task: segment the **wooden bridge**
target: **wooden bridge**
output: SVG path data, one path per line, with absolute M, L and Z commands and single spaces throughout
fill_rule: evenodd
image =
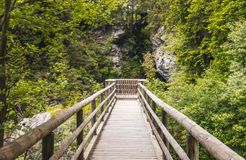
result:
M 180 112 L 165 103 L 148 90 L 144 85 L 144 80 L 136 79 L 113 79 L 106 81 L 106 87 L 91 96 L 69 108 L 50 120 L 34 129 L 25 135 L 6 145 L 0 149 L 0 160 L 16 159 L 37 143 L 42 140 L 42 160 L 54 160 L 62 158 L 70 146 L 76 141 L 77 147 L 70 158 L 73 160 L 94 159 L 99 160 L 107 160 L 114 159 L 118 160 L 129 159 L 159 159 L 172 160 L 174 156 L 172 150 L 182 160 L 199 160 L 199 144 L 205 148 L 213 157 L 219 160 L 245 160 L 240 156 L 190 119 Z M 73 133 L 62 142 L 57 149 L 54 149 L 54 130 L 74 115 L 76 115 L 77 128 L 74 129 Z M 169 132 L 168 127 L 168 121 L 169 117 L 173 119 L 183 127 L 188 132 L 187 141 L 187 149 L 183 149 Z M 91 113 L 85 118 L 84 107 L 91 103 Z M 85 132 L 85 128 L 89 126 L 90 130 Z

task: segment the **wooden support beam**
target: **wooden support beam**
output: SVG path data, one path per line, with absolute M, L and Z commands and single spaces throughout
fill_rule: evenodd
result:
M 81 110 L 77 112 L 76 115 L 77 125 L 77 129 L 83 122 L 83 110 Z M 77 139 L 77 146 L 78 146 L 82 143 L 83 139 L 83 129 L 78 136 Z M 80 155 L 79 154 L 78 160 L 83 160 L 84 158 L 84 152 L 83 149 Z
M 151 105 L 154 112 L 156 113 L 156 107 L 157 109 L 156 104 L 154 101 L 150 101 L 152 102 Z
M 100 104 L 103 102 L 104 98 L 104 94 L 101 94 L 100 99 Z M 101 115 L 104 109 L 104 105 L 101 107 L 100 113 Z M 103 120 L 103 119 L 102 118 L 102 120 Z
M 190 134 L 188 134 L 188 139 L 187 144 L 188 142 L 187 147 L 187 152 L 188 156 L 190 159 L 191 160 L 199 160 L 199 142 Z
M 168 131 L 168 116 L 166 112 L 162 110 L 161 113 L 161 119 L 163 124 L 166 128 Z M 165 144 L 168 149 L 169 149 L 169 143 L 167 139 L 166 139 L 164 135 L 162 137 Z
M 93 112 L 96 108 L 96 103 L 95 98 L 91 103 L 91 113 L 93 113 Z M 96 114 L 92 119 L 91 124 L 92 122 L 92 126 L 95 124 L 96 120 Z M 93 134 L 96 135 L 96 129 Z
M 49 134 L 42 139 L 42 160 L 47 160 L 53 155 L 54 149 L 54 134 L 55 133 L 51 132 Z

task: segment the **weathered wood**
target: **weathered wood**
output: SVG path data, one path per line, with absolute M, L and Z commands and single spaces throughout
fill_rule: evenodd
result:
M 80 145 L 71 159 L 72 160 L 77 160 L 79 156 L 80 155 L 82 150 L 84 149 L 85 145 L 92 136 L 95 136 L 94 133 L 96 130 L 101 121 L 101 119 L 106 115 L 104 114 L 108 113 L 109 116 L 111 114 L 107 112 L 108 109 L 111 105 L 112 102 L 113 104 L 113 102 L 115 98 L 115 96 L 111 101 L 111 103 L 109 103 L 104 111 L 100 116 L 93 126 L 92 127 L 86 136 L 83 141 Z
M 187 155 L 180 145 L 179 145 L 173 137 L 168 131 L 162 123 L 158 117 L 154 112 L 147 102 L 147 101 L 143 95 L 140 91 L 139 89 L 138 91 L 139 93 L 141 98 L 142 98 L 143 103 L 144 103 L 146 108 L 157 124 L 158 125 L 162 132 L 168 140 L 171 145 L 181 160 L 189 160 L 188 156 Z
M 163 124 L 166 128 L 168 131 L 168 116 L 165 111 L 162 110 L 161 113 L 161 120 Z M 167 139 L 166 139 L 164 135 L 163 136 L 162 138 L 167 148 L 169 149 L 169 143 Z
M 194 138 L 198 140 L 200 144 L 206 148 L 209 153 L 219 160 L 231 159 L 232 160 L 244 160 L 244 158 L 239 155 L 231 149 L 201 127 L 191 120 L 186 116 L 172 107 L 165 103 L 146 88 L 146 87 L 139 83 L 139 87 L 143 89 L 151 98 L 154 102 L 164 110 L 167 114 L 173 118 L 191 134 Z
M 156 108 L 157 110 L 156 103 L 154 103 L 151 99 L 151 106 L 154 112 L 156 113 Z
M 188 142 L 187 147 L 187 153 L 190 159 L 191 160 L 199 160 L 199 142 L 190 134 L 188 134 L 188 139 L 187 144 Z
M 93 112 L 96 108 L 96 103 L 95 98 L 91 103 L 91 113 L 93 113 Z M 94 116 L 91 121 L 91 126 L 93 126 L 95 124 L 96 120 L 96 116 Z M 95 132 L 92 134 L 96 135 L 96 129 Z M 102 108 L 102 107 L 101 106 L 101 108 Z
M 136 98 L 137 90 L 138 83 L 142 83 L 146 80 L 140 79 L 109 79 L 111 80 L 107 80 L 107 82 L 115 82 L 116 84 L 116 89 L 117 89 L 116 91 L 117 97 L 122 98 Z
M 52 155 L 54 151 L 54 134 L 55 133 L 51 132 L 49 134 L 42 139 L 42 160 L 48 160 Z
M 187 159 L 197 160 L 199 157 L 199 142 L 217 159 L 244 160 L 244 159 L 187 117 L 159 99 L 144 86 L 143 87 L 144 80 L 123 79 L 107 80 L 105 84 L 107 87 L 89 97 L 41 125 L 34 129 L 32 131 L 0 149 L 0 160 L 14 159 L 23 153 L 40 140 L 42 139 L 42 151 L 43 155 L 42 159 L 59 159 L 76 138 L 79 146 L 73 158 L 74 159 L 80 159 L 87 158 L 93 149 L 98 139 L 99 142 L 92 154 L 92 159 L 118 159 L 122 157 L 133 159 L 157 159 L 152 145 L 147 139 L 146 128 L 142 127 L 141 119 L 138 112 L 134 113 L 129 112 L 129 106 L 132 110 L 137 109 L 132 106 L 127 105 L 121 108 L 111 109 L 111 104 L 115 103 L 117 96 L 117 102 L 137 101 L 136 97 L 139 93 L 139 99 L 143 105 L 143 109 L 150 124 L 153 133 L 157 139 L 159 144 L 163 151 L 166 159 L 172 159 L 168 150 L 169 142 L 181 159 Z M 51 132 L 68 119 L 75 114 L 77 114 L 77 127 L 73 133 L 64 141 L 53 155 L 54 145 L 54 134 Z M 168 116 L 172 117 L 187 130 L 189 134 L 187 148 L 187 155 L 167 130 L 168 124 Z M 83 113 L 81 114 L 83 107 L 89 104 L 91 102 L 92 110 L 90 115 L 83 121 Z M 92 127 L 83 140 L 83 129 L 92 121 Z M 162 115 L 161 120 L 155 113 L 156 104 L 162 109 Z M 100 104 L 96 108 L 96 98 L 100 97 Z M 110 112 L 120 110 L 120 114 L 114 113 L 109 117 Z M 86 145 L 87 146 L 86 158 L 83 152 Z M 118 99 L 121 96 L 126 99 Z M 96 118 L 98 113 L 100 114 L 97 120 Z M 110 139 L 103 138 L 105 135 Z M 106 105 L 105 110 L 103 110 L 105 103 Z M 104 129 L 102 129 L 105 124 L 107 124 Z M 110 148 L 105 144 L 110 144 Z M 130 147 L 129 144 L 135 144 Z M 109 148 L 110 152 L 106 152 Z M 105 121 L 102 121 L 104 116 Z M 105 98 L 102 97 L 104 93 Z M 127 99 L 125 98 L 131 98 L 131 100 Z M 108 122 L 105 120 L 109 118 Z M 145 97 L 148 97 L 147 101 Z M 91 143 L 87 145 L 90 141 Z M 100 136 L 101 131 L 102 135 Z
M 142 115 L 140 104 L 137 99 L 122 99 L 117 101 L 109 119 L 99 139 L 97 144 L 90 157 L 91 160 L 103 159 L 107 160 L 114 159 L 158 159 L 154 149 L 153 145 L 151 141 L 150 135 L 148 132 L 146 124 Z
M 168 149 L 162 140 L 161 136 L 160 136 L 158 131 L 157 131 L 156 127 L 151 121 L 151 117 L 147 114 L 145 114 L 147 118 L 150 123 L 150 125 L 157 140 L 157 141 L 159 144 L 163 153 L 163 160 L 173 160 L 173 159 Z M 145 108 L 144 103 L 141 97 L 140 96 L 140 101 L 142 105 L 141 105 L 145 113 L 148 113 L 147 109 Z
M 65 152 L 67 149 L 73 142 L 76 138 L 81 132 L 85 127 L 92 119 L 100 109 L 103 105 L 104 103 L 105 105 L 106 101 L 114 95 L 115 89 L 114 92 L 111 93 L 97 108 L 88 116 L 78 128 L 74 131 L 70 137 L 69 137 L 62 143 L 60 148 L 54 153 L 50 159 L 51 160 L 56 160 L 60 158 Z
M 101 90 L 82 101 L 76 104 L 65 111 L 61 112 L 60 114 L 37 127 L 23 136 L 8 144 L 1 148 L 0 149 L 0 160 L 9 160 L 17 158 L 20 155 L 30 148 L 40 140 L 43 138 L 55 129 L 61 124 L 63 123 L 73 115 L 83 108 L 85 106 L 91 102 L 91 101 L 99 96 L 103 93 L 108 90 L 116 84 L 114 83 L 109 86 Z
M 78 128 L 83 122 L 83 109 L 79 111 L 78 111 L 76 115 L 77 127 Z M 77 137 L 77 146 L 78 146 L 82 143 L 83 139 L 83 131 L 82 129 L 80 133 Z M 83 151 L 82 151 L 78 158 L 78 160 L 83 160 L 84 159 L 84 155 Z
M 104 99 L 104 94 L 101 94 L 100 99 L 100 103 L 102 103 Z M 104 107 L 104 105 L 103 105 L 100 111 L 100 113 L 103 113 Z M 103 119 L 102 118 L 102 120 L 103 120 Z
M 100 125 L 98 128 L 98 134 L 93 137 L 89 145 L 87 146 L 85 154 L 85 159 L 88 159 L 91 154 L 93 149 L 97 143 L 98 140 L 102 132 L 105 125 L 106 125 L 108 118 L 109 120 L 109 116 L 110 116 L 114 106 L 116 102 L 116 98 L 114 94 L 114 98 L 112 99 L 112 103 L 110 102 L 106 108 L 108 110 L 104 113 L 106 114 L 102 113 L 102 119 L 105 118 L 105 119 Z

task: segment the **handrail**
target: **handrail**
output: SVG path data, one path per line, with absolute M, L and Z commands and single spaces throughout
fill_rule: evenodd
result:
M 73 106 L 57 115 L 56 117 L 52 118 L 46 122 L 32 130 L 26 134 L 20 137 L 14 141 L 0 148 L 0 160 L 16 159 L 14 158 L 16 158 L 30 148 L 40 140 L 42 139 L 67 120 L 76 113 L 80 111 L 83 107 L 90 103 L 94 100 L 99 96 L 104 93 L 111 90 L 115 85 L 115 83 L 112 83 L 112 84 L 103 89 L 99 91 L 82 101 L 74 105 Z
M 112 83 L 115 83 L 116 85 L 116 90 L 117 98 L 137 98 L 137 89 L 138 83 L 142 83 L 143 84 L 145 83 L 145 79 L 107 79 L 105 82 L 105 84 L 106 86 Z
M 168 140 L 177 154 L 181 160 L 189 160 L 188 156 L 187 155 L 180 145 L 177 142 L 173 137 L 168 131 L 162 122 L 160 121 L 158 117 L 151 108 L 147 101 L 139 89 L 138 88 L 139 95 L 140 93 L 140 98 L 144 103 L 148 111 L 151 115 L 157 124 L 159 128 L 160 128 L 162 132 Z
M 160 99 L 157 97 L 143 85 L 140 83 L 137 85 L 141 88 L 139 89 L 144 91 L 144 92 L 150 99 L 170 116 L 173 118 L 183 127 L 200 143 L 206 148 L 209 153 L 217 159 L 220 160 L 244 160 L 244 158 L 239 155 L 215 137 L 209 133 L 186 116 L 185 115 L 174 108 L 165 103 Z
M 113 98 L 106 107 L 102 114 L 100 116 L 95 124 L 94 124 L 89 132 L 82 143 L 79 146 L 75 153 L 71 159 L 72 160 L 77 160 L 83 149 L 85 145 L 88 140 L 93 134 L 93 133 L 97 128 L 97 127 L 100 123 L 102 119 L 108 110 L 111 104 L 115 102 L 115 99 Z M 108 118 L 110 114 L 109 113 L 106 119 Z
M 50 160 L 54 160 L 58 159 L 64 154 L 66 150 L 73 142 L 75 140 L 85 127 L 92 119 L 96 114 L 103 106 L 106 102 L 108 100 L 113 96 L 116 90 L 115 88 L 114 91 L 102 102 L 101 103 L 94 111 L 90 114 L 78 128 L 65 140 L 66 141 L 59 146 L 61 146 L 53 155 L 50 159 Z M 114 98 L 112 98 L 111 102 L 108 104 L 111 104 Z
M 14 159 L 29 149 L 40 140 L 42 139 L 42 159 L 45 160 L 49 159 L 54 160 L 59 159 L 64 154 L 67 149 L 74 141 L 77 137 L 77 144 L 78 148 L 72 158 L 73 160 L 88 158 L 102 131 L 117 99 L 122 97 L 127 98 L 137 98 L 137 94 L 142 107 L 145 113 L 154 134 L 166 160 L 173 160 L 173 159 L 169 151 L 169 144 L 170 144 L 181 160 L 199 160 L 199 143 L 206 148 L 208 152 L 218 160 L 245 160 L 243 158 L 197 124 L 182 113 L 165 103 L 157 97 L 142 84 L 146 81 L 142 79 L 110 79 L 106 81 L 106 87 L 89 97 L 57 115 L 56 117 L 52 118 L 23 136 L 8 144 L 1 148 L 0 149 L 0 160 L 5 160 Z M 68 119 L 74 115 L 76 115 L 77 127 L 70 136 L 65 139 L 57 150 L 53 154 L 54 146 L 54 130 Z M 168 131 L 167 114 L 181 125 L 184 129 L 188 131 L 188 149 L 187 154 Z M 91 102 L 91 112 L 84 120 L 83 115 L 83 107 L 89 104 Z M 88 133 L 83 138 L 83 132 L 85 128 L 90 122 L 92 124 Z M 157 105 L 161 110 L 162 119 L 160 120 L 156 113 L 156 109 Z M 100 99 L 100 103 L 97 107 L 96 102 L 98 96 Z

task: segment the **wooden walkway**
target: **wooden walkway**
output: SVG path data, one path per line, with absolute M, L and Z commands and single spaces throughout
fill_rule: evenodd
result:
M 0 160 L 12 160 L 22 156 L 29 157 L 28 150 L 41 140 L 42 160 L 58 160 L 64 156 L 71 145 L 76 141 L 77 143 L 76 150 L 71 156 L 71 160 L 85 160 L 89 159 L 94 160 L 145 160 L 153 159 L 174 160 L 173 156 L 178 157 L 182 160 L 199 160 L 199 144 L 217 160 L 246 160 L 235 152 L 182 113 L 165 103 L 144 86 L 144 80 L 138 79 L 110 79 L 105 82 L 106 87 L 58 114 L 58 115 L 32 130 L 25 135 L 20 137 L 14 141 L 0 148 Z M 76 127 L 73 132 L 62 141 L 56 144 L 55 137 L 56 130 L 60 125 L 65 123 L 71 116 L 76 116 Z M 186 147 L 186 151 L 176 140 L 169 131 L 172 129 L 168 127 L 169 118 L 173 120 L 178 124 L 183 127 L 187 134 Z M 91 113 L 87 117 L 84 113 L 88 110 L 87 105 L 90 104 Z M 89 132 L 84 132 L 87 126 L 89 128 Z M 100 100 L 100 104 L 96 103 Z M 55 149 L 55 144 L 58 145 Z
M 113 159 L 122 160 L 129 159 L 127 160 L 134 159 L 158 159 L 157 152 L 158 154 L 158 150 L 156 147 L 155 143 L 151 137 L 151 134 L 142 111 L 139 101 L 136 99 L 119 99 L 116 103 L 110 116 L 94 149 L 92 152 L 90 159 L 95 160 L 108 160 Z

